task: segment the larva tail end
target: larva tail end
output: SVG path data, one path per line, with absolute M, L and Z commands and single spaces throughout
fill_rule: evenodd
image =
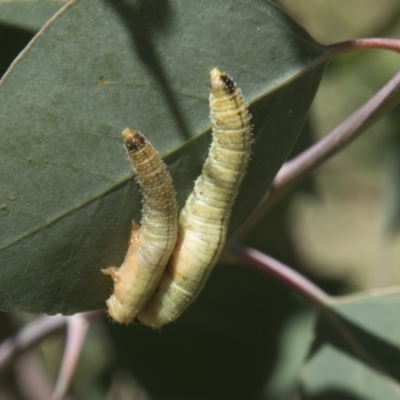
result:
M 218 68 L 214 68 L 210 73 L 210 83 L 211 93 L 215 95 L 222 94 L 226 93 L 231 94 L 235 91 L 236 87 L 232 79 L 225 72 L 221 72 Z
M 125 146 L 129 154 L 137 151 L 141 149 L 144 145 L 146 142 L 145 138 L 139 132 L 129 129 L 131 128 L 125 128 L 127 129 L 123 130 L 122 134 L 124 138 Z
M 109 315 L 117 322 L 123 324 L 128 324 L 134 321 L 135 315 L 131 313 L 129 308 L 125 304 L 121 303 L 115 295 L 111 295 L 111 296 L 106 302 Z
M 138 318 L 139 322 L 143 325 L 148 326 L 154 329 L 158 329 L 162 327 L 165 323 L 165 322 L 158 320 L 156 316 L 152 315 L 151 311 L 141 311 L 143 312 L 139 313 Z

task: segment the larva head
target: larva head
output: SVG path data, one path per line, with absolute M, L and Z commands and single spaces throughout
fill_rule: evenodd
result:
M 222 72 L 217 68 L 214 68 L 210 73 L 210 82 L 211 94 L 215 97 L 234 93 L 236 88 L 235 84 L 231 78 L 226 73 Z
M 125 146 L 129 154 L 130 153 L 134 153 L 143 148 L 146 142 L 146 140 L 139 132 L 126 128 L 122 133 L 122 134 L 124 138 Z

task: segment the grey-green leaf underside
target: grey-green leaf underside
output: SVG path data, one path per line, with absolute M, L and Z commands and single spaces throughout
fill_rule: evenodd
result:
M 120 264 L 125 254 L 132 219 L 139 221 L 141 215 L 140 196 L 122 145 L 121 132 L 126 127 L 141 130 L 165 159 L 174 180 L 180 207 L 184 203 L 200 171 L 210 143 L 208 97 L 209 71 L 216 66 L 230 74 L 242 90 L 253 116 L 254 142 L 252 159 L 235 206 L 230 226 L 231 233 L 245 221 L 263 195 L 291 148 L 301 127 L 323 73 L 324 66 L 309 70 L 310 65 L 325 52 L 323 47 L 317 44 L 272 3 L 258 0 L 216 2 L 211 0 L 193 1 L 160 1 L 78 0 L 65 6 L 37 36 L 5 75 L 0 86 L 0 206 L 0 309 L 5 310 L 20 310 L 29 312 L 70 313 L 102 307 L 110 292 L 111 281 L 100 273 L 101 268 Z
M 394 400 L 400 397 L 400 341 L 398 321 L 398 312 L 400 304 L 400 295 L 399 288 L 391 288 L 375 293 L 368 293 L 341 299 L 332 305 L 340 321 L 339 330 L 337 323 L 332 324 L 332 320 L 328 320 L 322 315 L 316 329 L 315 340 L 309 359 L 304 368 L 302 380 L 305 399 L 321 400 L 328 399 L 361 399 L 370 400 L 381 399 Z

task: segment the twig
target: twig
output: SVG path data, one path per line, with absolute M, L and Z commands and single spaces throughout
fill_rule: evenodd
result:
M 327 294 L 309 280 L 289 267 L 278 261 L 256 250 L 236 244 L 231 247 L 233 252 L 239 258 L 245 262 L 255 266 L 263 271 L 276 278 L 287 286 L 292 288 L 298 293 L 309 300 L 320 311 L 324 314 L 345 340 L 350 346 L 358 357 L 372 367 L 386 376 L 397 386 L 399 385 L 389 372 L 377 361 L 368 352 L 357 340 L 345 324 L 341 317 L 330 305 L 334 298 Z
M 327 51 L 326 57 L 330 58 L 333 56 L 344 54 L 348 52 L 357 50 L 378 49 L 382 49 L 400 52 L 400 40 L 391 38 L 360 38 L 333 44 L 326 47 Z
M 400 102 L 400 72 L 398 72 L 390 81 L 369 100 L 329 134 L 307 150 L 284 165 L 278 173 L 271 186 L 269 196 L 268 202 L 275 201 L 274 197 L 278 197 L 290 187 L 297 183 L 307 175 L 351 143 L 363 132 L 375 122 L 383 115 Z
M 67 318 L 67 332 L 66 343 L 59 375 L 58 376 L 56 386 L 51 400 L 63 400 L 70 386 L 82 348 L 89 326 L 89 322 L 85 314 L 77 314 Z
M 50 399 L 54 390 L 54 377 L 50 374 L 48 369 L 36 352 L 28 352 L 19 357 L 14 364 L 14 369 L 15 383 L 18 389 L 19 398 L 26 400 L 46 400 Z M 73 396 L 67 396 L 62 400 L 74 400 Z
M 273 276 L 305 297 L 312 303 L 318 307 L 325 306 L 329 300 L 330 296 L 308 279 L 296 271 L 277 260 L 249 247 L 244 246 L 234 243 L 231 248 L 232 251 L 237 257 L 245 262 L 250 264 Z
M 64 329 L 67 323 L 67 318 L 60 315 L 54 316 L 42 316 L 27 325 L 14 336 L 7 339 L 0 345 L 0 371 L 4 370 L 9 365 L 21 354 L 29 350 L 45 338 Z M 82 314 L 88 319 L 92 319 L 104 313 L 104 311 L 93 311 Z
M 286 191 L 294 186 L 306 176 L 317 169 L 321 165 L 348 145 L 377 120 L 383 115 L 400 102 L 400 71 L 370 99 L 328 135 L 295 158 L 285 163 L 280 170 L 271 185 L 269 190 L 247 221 L 238 230 L 232 239 L 234 240 L 255 225 L 267 211 Z

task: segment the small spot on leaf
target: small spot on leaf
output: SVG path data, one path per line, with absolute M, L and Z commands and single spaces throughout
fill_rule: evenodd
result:
M 100 76 L 98 82 L 100 84 L 106 85 L 107 83 L 106 78 L 105 80 L 104 76 Z

